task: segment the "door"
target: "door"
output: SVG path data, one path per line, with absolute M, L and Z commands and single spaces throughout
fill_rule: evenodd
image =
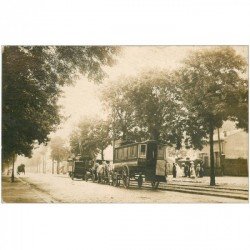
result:
M 166 168 L 165 151 L 166 150 L 165 146 L 159 145 L 158 146 L 157 156 L 156 171 L 156 175 L 161 176 L 165 176 L 166 174 Z
M 145 172 L 146 180 L 151 181 L 155 179 L 156 172 L 157 154 L 157 143 L 149 143 L 147 144 L 146 167 Z

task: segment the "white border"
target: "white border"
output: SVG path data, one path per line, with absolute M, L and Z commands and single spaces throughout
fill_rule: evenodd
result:
M 250 216 L 249 205 L 235 205 L 231 204 L 219 205 L 210 204 L 204 205 L 165 204 L 135 205 L 103 205 L 99 204 L 59 205 L 2 205 L 0 207 L 0 217 L 1 237 L 0 248 L 5 250 L 14 249 L 58 249 L 62 250 L 75 249 L 166 249 L 250 249 L 250 242 L 248 237 Z M 197 1 L 174 0 L 164 1 L 138 0 L 74 1 L 54 1 L 48 0 L 36 2 L 30 0 L 26 1 L 8 0 L 1 3 L 0 28 L 2 45 L 9 44 L 96 44 L 129 45 L 195 45 L 220 44 L 243 45 L 249 44 L 249 37 L 250 9 L 248 0 L 227 0 L 219 1 L 213 0 Z

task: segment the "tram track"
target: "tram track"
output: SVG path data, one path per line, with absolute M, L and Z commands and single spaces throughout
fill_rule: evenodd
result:
M 192 185 L 172 184 L 167 184 L 161 183 L 158 189 L 162 191 L 166 191 L 177 192 L 193 194 L 202 195 L 216 196 L 218 197 L 231 198 L 243 200 L 247 200 L 249 199 L 248 190 L 244 189 L 240 189 L 236 188 L 237 189 L 221 187 L 216 187 Z M 152 184 L 148 183 L 143 183 L 142 189 L 143 188 L 150 189 Z M 131 181 L 131 187 L 136 188 L 137 186 L 137 182 L 135 181 Z

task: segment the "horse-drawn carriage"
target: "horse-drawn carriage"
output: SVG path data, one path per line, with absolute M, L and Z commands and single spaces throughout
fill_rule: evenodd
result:
M 137 181 L 139 189 L 141 187 L 144 181 L 151 182 L 153 189 L 157 189 L 160 182 L 166 182 L 167 171 L 166 166 L 166 154 L 165 156 L 166 149 L 165 145 L 160 144 L 156 141 L 151 140 L 149 141 L 133 143 L 119 146 L 114 149 L 113 164 L 107 161 L 101 160 L 96 160 L 94 161 L 89 157 L 82 158 L 80 157 L 70 160 L 71 169 L 69 173 L 72 179 L 77 178 L 88 181 L 90 179 L 94 182 L 112 185 L 116 187 L 122 182 L 125 188 L 129 188 L 131 180 Z
M 165 157 L 166 147 L 160 144 L 156 141 L 151 140 L 149 141 L 128 144 L 120 146 L 116 148 L 115 147 L 113 159 L 114 158 L 113 181 L 114 186 L 118 186 L 121 180 L 125 188 L 129 188 L 131 180 L 136 180 L 139 188 L 142 186 L 144 180 L 150 182 L 154 189 L 158 188 L 160 182 L 166 182 L 166 164 Z
M 26 165 L 22 164 L 18 166 L 17 169 L 17 174 L 20 175 L 20 173 L 26 174 L 25 173 L 25 166 Z

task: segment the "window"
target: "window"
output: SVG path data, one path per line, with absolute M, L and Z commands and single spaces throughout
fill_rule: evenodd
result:
M 123 149 L 121 148 L 119 149 L 118 150 L 118 159 L 121 160 L 123 159 Z
M 138 148 L 136 144 L 134 147 L 133 145 L 134 151 L 134 157 L 137 157 L 138 155 Z
M 146 158 L 146 144 L 141 144 L 140 147 L 140 158 Z
M 126 159 L 127 159 L 128 155 L 128 148 L 124 148 L 123 151 L 124 151 L 123 154 L 123 158 Z
M 118 154 L 118 149 L 115 150 L 115 155 L 116 159 L 119 159 Z

